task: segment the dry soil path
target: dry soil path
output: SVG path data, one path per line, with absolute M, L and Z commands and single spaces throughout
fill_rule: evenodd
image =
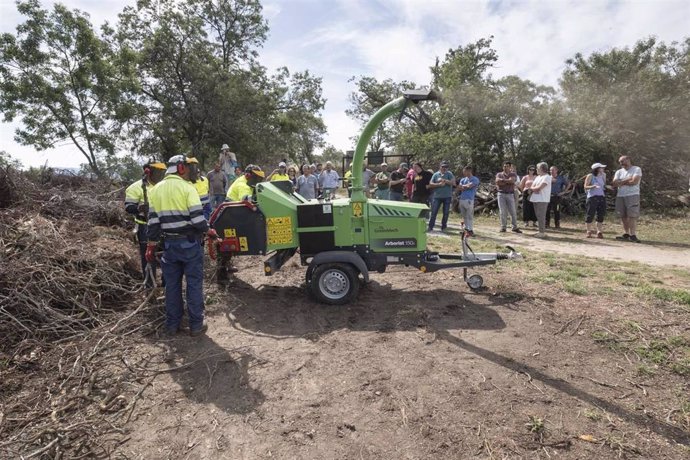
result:
M 487 226 L 475 226 L 475 232 L 480 240 L 490 240 L 498 243 L 525 248 L 527 251 L 556 252 L 563 254 L 580 255 L 630 262 L 637 262 L 657 266 L 674 266 L 690 269 L 690 244 L 670 243 L 655 241 L 644 241 L 639 244 L 616 241 L 611 233 L 605 235 L 605 239 L 586 239 L 580 230 L 570 229 L 550 230 L 546 239 L 538 239 L 533 236 L 536 232 L 532 227 L 524 229 L 522 234 L 515 234 L 511 232 L 499 233 L 495 227 Z

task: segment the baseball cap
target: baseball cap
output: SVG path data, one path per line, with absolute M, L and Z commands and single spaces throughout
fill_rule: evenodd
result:
M 404 162 L 403 162 L 399 164 L 399 167 L 402 168 L 409 169 L 408 164 Z
M 440 164 L 441 167 L 449 167 L 449 162 L 447 161 L 442 161 Z
M 602 164 L 598 162 L 593 164 L 592 163 L 591 169 L 605 168 L 607 166 L 603 164 Z
M 278 165 L 279 169 L 281 167 L 287 167 L 286 163 L 284 162 L 280 162 Z

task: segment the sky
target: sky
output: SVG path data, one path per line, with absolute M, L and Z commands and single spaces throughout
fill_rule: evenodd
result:
M 323 94 L 327 101 L 322 115 L 328 129 L 326 142 L 342 150 L 353 149 L 351 138 L 359 133 L 359 124 L 345 116 L 349 95 L 355 88 L 352 77 L 371 76 L 381 79 L 409 80 L 425 86 L 430 83 L 430 67 L 449 50 L 493 35 L 493 46 L 500 58 L 491 73 L 495 76 L 516 75 L 539 84 L 557 86 L 567 59 L 579 52 L 585 55 L 621 47 L 632 47 L 637 40 L 652 36 L 666 42 L 681 41 L 689 35 L 690 0 L 629 0 L 625 1 L 555 0 L 546 1 L 512 0 L 469 1 L 457 0 L 263 0 L 263 11 L 270 28 L 269 37 L 259 52 L 259 61 L 270 70 L 286 65 L 292 71 L 309 70 L 312 75 L 322 77 Z M 84 162 L 80 153 L 68 145 L 44 152 L 36 152 L 34 148 L 19 145 L 13 140 L 16 123 L 0 123 L 0 147 L 27 166 L 49 165 L 59 167 L 74 167 Z M 113 23 L 124 6 L 136 0 L 61 0 L 63 4 L 89 13 L 94 24 Z M 0 0 L 0 33 L 13 32 L 22 19 L 13 1 Z M 55 2 L 43 0 L 43 6 L 49 6 Z

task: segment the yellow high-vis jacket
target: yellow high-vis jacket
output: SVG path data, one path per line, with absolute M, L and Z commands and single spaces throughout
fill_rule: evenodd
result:
M 210 203 L 210 194 L 209 196 L 210 185 L 208 180 L 205 176 L 200 176 L 195 183 L 191 184 L 194 186 L 198 193 L 202 206 Z
M 141 179 L 136 181 L 127 187 L 125 195 L 125 202 L 124 202 L 126 213 L 134 215 L 134 220 L 137 224 L 146 225 L 147 223 L 147 216 L 140 213 L 138 209 L 139 205 L 148 203 L 148 195 L 154 186 L 144 179 Z M 144 191 L 144 187 L 146 187 L 146 192 Z
M 242 175 L 235 180 L 229 189 L 227 193 L 226 198 L 232 201 L 241 201 L 246 196 L 252 197 L 253 193 L 253 189 L 247 183 L 246 176 Z
M 166 234 L 195 236 L 204 234 L 208 229 L 208 224 L 204 217 L 201 203 L 197 191 L 193 185 L 176 174 L 169 174 L 149 193 L 148 240 L 153 242 L 157 241 Z

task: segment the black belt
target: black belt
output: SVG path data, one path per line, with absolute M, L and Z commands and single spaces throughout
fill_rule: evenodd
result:
M 162 235 L 162 239 L 165 240 L 186 240 L 192 242 L 196 240 L 197 239 L 194 235 L 188 234 L 179 234 L 167 233 L 163 233 Z

